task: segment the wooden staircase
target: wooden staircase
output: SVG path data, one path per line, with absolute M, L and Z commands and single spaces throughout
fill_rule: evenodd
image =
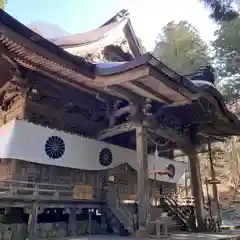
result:
M 122 235 L 130 235 L 134 233 L 135 231 L 135 222 L 133 216 L 121 202 L 117 195 L 114 191 L 110 190 L 106 190 L 106 200 L 107 206 L 103 209 L 105 214 L 106 219 L 111 228 L 112 228 L 113 232 Z

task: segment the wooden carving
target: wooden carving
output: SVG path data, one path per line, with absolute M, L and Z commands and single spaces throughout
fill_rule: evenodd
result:
M 106 108 L 104 104 L 93 96 L 89 96 L 85 93 L 79 91 L 67 85 L 59 83 L 35 73 L 31 77 L 32 86 L 27 96 L 25 112 L 25 118 L 30 122 L 73 133 L 90 136 L 95 136 L 102 129 L 106 128 L 108 121 L 106 115 Z M 91 128 L 87 127 L 91 124 Z
M 1 108 L 3 111 L 7 111 L 11 106 L 15 98 L 21 94 L 21 89 L 15 82 L 13 78 L 12 80 L 8 82 L 1 88 L 0 97 L 0 102 Z

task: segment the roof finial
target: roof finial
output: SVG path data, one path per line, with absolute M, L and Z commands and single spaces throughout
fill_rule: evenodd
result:
M 124 9 L 123 9 L 120 11 L 110 19 L 101 26 L 101 27 L 105 26 L 114 22 L 117 22 L 122 20 L 128 17 L 129 15 L 129 14 L 128 10 Z

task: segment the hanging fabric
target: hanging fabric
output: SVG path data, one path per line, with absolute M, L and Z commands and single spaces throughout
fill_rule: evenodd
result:
M 156 144 L 155 150 L 155 154 L 154 152 L 155 158 L 156 162 L 157 161 L 159 157 L 158 156 L 158 148 Z

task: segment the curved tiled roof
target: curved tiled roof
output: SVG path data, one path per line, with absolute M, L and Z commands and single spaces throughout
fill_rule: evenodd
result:
M 121 24 L 121 22 L 114 22 L 99 28 L 83 33 L 80 33 L 62 37 L 60 38 L 50 40 L 55 44 L 62 47 L 67 46 L 82 45 L 91 43 L 99 40 L 107 36 L 109 32 Z

